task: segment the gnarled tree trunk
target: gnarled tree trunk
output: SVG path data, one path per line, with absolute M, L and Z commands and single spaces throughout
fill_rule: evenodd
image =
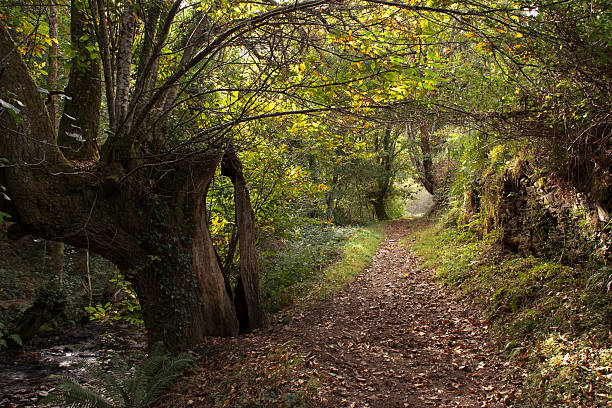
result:
M 240 274 L 238 278 L 234 296 L 234 301 L 241 332 L 249 332 L 263 325 L 263 310 L 261 300 L 255 240 L 254 223 L 254 215 L 246 182 L 242 170 L 242 165 L 231 145 L 223 156 L 222 167 L 222 174 L 230 178 L 234 186 L 235 210 L 239 236 Z
M 55 143 L 55 133 L 45 107 L 34 82 L 7 31 L 0 22 L 0 55 L 4 56 L 0 68 L 0 99 L 21 109 L 0 108 L 0 156 L 8 159 L 10 165 L 0 168 L 0 177 L 11 198 L 9 211 L 15 224 L 13 235 L 27 233 L 47 239 L 61 241 L 77 247 L 88 248 L 115 263 L 133 282 L 142 306 L 145 323 L 152 341 L 163 340 L 171 350 L 182 350 L 197 344 L 207 335 L 234 335 L 239 331 L 233 305 L 225 287 L 206 224 L 204 199 L 208 184 L 221 158 L 222 150 L 212 147 L 179 163 L 174 162 L 171 172 L 161 164 L 129 171 L 116 162 L 100 162 L 94 167 L 76 169 L 63 155 Z
M 205 336 L 230 336 L 238 334 L 238 323 L 232 301 L 226 289 L 224 279 L 212 243 L 206 222 L 205 194 L 218 162 L 218 158 L 201 169 L 199 173 L 192 172 L 188 175 L 177 175 L 168 183 L 168 188 L 159 187 L 161 195 L 172 197 L 160 201 L 151 215 L 152 227 L 145 235 L 141 243 L 148 253 L 134 273 L 128 275 L 133 283 L 141 303 L 145 322 L 149 335 L 153 339 L 163 339 L 171 349 L 179 350 L 188 348 L 203 341 Z

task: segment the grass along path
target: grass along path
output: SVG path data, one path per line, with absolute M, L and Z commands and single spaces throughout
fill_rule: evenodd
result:
M 416 240 L 412 246 L 422 259 L 424 266 L 436 271 L 437 279 L 453 286 L 459 297 L 471 302 L 488 318 L 493 332 L 513 365 L 524 367 L 525 379 L 522 389 L 521 406 L 571 408 L 612 406 L 612 306 L 609 285 L 612 270 L 610 266 L 598 264 L 595 259 L 590 263 L 563 265 L 555 259 L 515 254 L 503 250 L 494 235 L 481 237 L 469 227 L 447 228 L 441 222 L 425 224 L 415 235 Z
M 174 393 L 167 396 L 161 406 L 174 407 L 409 407 L 510 407 L 516 384 L 503 378 L 506 368 L 492 343 L 485 324 L 476 313 L 459 303 L 424 270 L 419 269 L 417 257 L 399 242 L 411 234 L 412 221 L 396 221 L 387 225 L 387 237 L 379 247 L 370 266 L 353 283 L 327 301 L 292 316 L 289 321 L 278 323 L 249 335 L 226 339 L 212 338 L 199 349 L 198 371 L 178 384 Z
M 343 288 L 367 267 L 385 235 L 385 223 L 377 223 L 364 227 L 332 227 L 305 231 L 287 243 L 287 247 L 270 255 L 260 256 L 260 272 L 262 296 L 265 310 L 270 318 L 276 320 L 281 319 L 312 304 L 326 299 L 331 294 Z

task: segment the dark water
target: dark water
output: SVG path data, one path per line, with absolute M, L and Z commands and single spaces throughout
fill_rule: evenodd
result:
M 23 353 L 7 352 L 0 353 L 0 407 L 40 407 L 53 405 L 41 405 L 40 400 L 54 390 L 57 383 L 56 376 L 69 376 L 81 383 L 86 382 L 85 366 L 93 364 L 108 366 L 111 353 L 128 354 L 141 352 L 145 345 L 144 337 L 141 331 L 137 331 L 123 326 L 102 327 L 91 324 L 83 328 L 74 328 L 60 335 L 42 339 L 33 339 Z

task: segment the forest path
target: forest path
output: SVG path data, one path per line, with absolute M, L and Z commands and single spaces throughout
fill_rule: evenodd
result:
M 456 300 L 450 291 L 433 280 L 428 271 L 419 268 L 418 257 L 399 242 L 411 234 L 413 221 L 392 221 L 387 227 L 387 235 L 374 257 L 371 266 L 343 291 L 335 295 L 333 299 L 292 318 L 284 324 L 276 324 L 253 334 L 234 339 L 213 339 L 201 349 L 200 371 L 192 383 L 192 390 L 180 390 L 185 406 L 207 406 L 204 401 L 215 406 L 233 407 L 254 406 L 301 406 L 290 404 L 309 392 L 307 405 L 318 407 L 510 407 L 516 385 L 504 379 L 502 374 L 510 368 L 503 363 L 479 314 Z M 219 385 L 219 375 L 233 378 L 233 384 Z M 171 396 L 173 406 L 177 406 L 179 395 Z

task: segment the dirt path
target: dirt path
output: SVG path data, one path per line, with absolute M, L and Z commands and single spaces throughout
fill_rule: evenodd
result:
M 183 383 L 181 394 L 169 397 L 168 406 L 288 406 L 301 395 L 310 392 L 308 405 L 319 407 L 511 407 L 515 385 L 504 380 L 502 374 L 509 369 L 503 364 L 486 331 L 487 327 L 474 311 L 454 300 L 451 293 L 432 280 L 428 271 L 419 270 L 417 257 L 401 245 L 400 240 L 410 235 L 410 221 L 397 221 L 388 225 L 386 238 L 377 251 L 370 268 L 344 291 L 336 295 L 334 299 L 293 318 L 288 323 L 275 325 L 254 334 L 236 339 L 213 339 L 202 348 L 200 363 L 202 368 L 186 392 Z M 234 379 L 223 386 L 217 378 L 219 370 Z

